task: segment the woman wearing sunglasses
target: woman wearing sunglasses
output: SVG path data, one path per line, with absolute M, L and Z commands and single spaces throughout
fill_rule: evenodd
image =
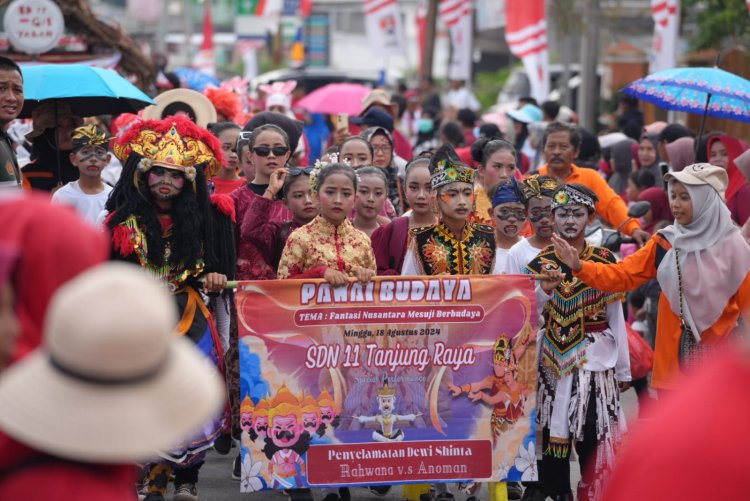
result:
M 290 156 L 290 147 L 288 135 L 278 125 L 266 124 L 256 128 L 251 132 L 241 132 L 240 140 L 249 140 L 250 159 L 255 169 L 255 176 L 252 181 L 232 193 L 235 203 L 238 230 L 237 247 L 237 280 L 276 279 L 276 264 L 273 252 L 262 252 L 258 247 L 258 242 L 248 234 L 248 224 L 260 216 L 270 222 L 282 223 L 292 219 L 292 214 L 281 199 L 281 191 L 286 173 L 285 165 Z

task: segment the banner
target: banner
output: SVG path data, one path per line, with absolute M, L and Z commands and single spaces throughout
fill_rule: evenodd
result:
M 650 57 L 650 63 L 649 72 L 652 73 L 677 67 L 677 46 L 679 31 L 680 7 L 679 0 L 651 0 L 651 10 L 654 23 L 654 33 Z
M 386 55 L 405 55 L 405 44 L 401 17 L 396 0 L 364 0 L 365 25 L 368 38 L 376 56 L 383 57 L 383 67 Z
M 531 95 L 540 103 L 548 99 L 550 84 L 546 16 L 544 0 L 508 0 L 506 4 L 506 40 L 512 53 L 522 61 L 530 83 Z
M 456 80 L 463 80 L 469 82 L 471 78 L 473 39 L 472 5 L 471 0 L 441 0 L 439 6 L 439 12 L 449 31 L 452 48 L 451 59 L 448 72 L 449 79 Z
M 236 297 L 239 330 L 242 470 L 241 492 L 306 487 L 432 482 L 530 480 L 537 479 L 534 426 L 536 383 L 535 328 L 537 317 L 533 282 L 526 276 L 499 275 L 480 277 L 379 277 L 366 284 L 353 283 L 334 289 L 321 280 L 297 280 L 240 282 Z

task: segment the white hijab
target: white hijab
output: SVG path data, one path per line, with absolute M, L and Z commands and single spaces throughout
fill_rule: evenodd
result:
M 676 223 L 660 231 L 673 247 L 665 255 L 657 271 L 657 279 L 674 313 L 680 315 L 680 300 L 677 269 L 674 248 L 679 252 L 683 291 L 683 317 L 699 342 L 702 333 L 713 325 L 721 316 L 729 300 L 737 291 L 750 270 L 750 247 L 731 218 L 731 213 L 716 190 L 709 185 L 693 185 L 683 184 L 692 201 L 693 219 L 688 225 Z M 670 198 L 674 181 L 669 181 Z

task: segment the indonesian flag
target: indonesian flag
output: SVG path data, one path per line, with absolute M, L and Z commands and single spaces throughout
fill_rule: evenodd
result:
M 748 9 L 749 12 L 750 10 L 750 0 L 746 0 L 746 4 Z
M 532 96 L 539 102 L 546 100 L 549 93 L 549 62 L 547 46 L 547 30 L 545 6 L 544 0 L 508 0 L 506 4 L 506 40 L 512 53 L 522 61 L 530 82 Z
M 418 67 L 421 73 L 423 64 L 426 40 L 427 5 L 427 0 L 420 0 L 417 7 L 415 19 L 417 28 L 418 54 Z
M 401 16 L 398 7 L 397 0 L 364 0 L 364 9 L 366 30 L 369 41 L 377 56 L 383 56 L 383 66 L 387 55 L 405 55 L 405 46 Z
M 677 64 L 677 45 L 679 30 L 679 17 L 680 5 L 679 0 L 651 0 L 651 12 L 655 24 L 650 59 L 650 73 L 674 68 Z
M 216 71 L 215 64 L 213 38 L 213 29 L 210 2 L 207 0 L 204 5 L 203 34 L 203 39 L 200 47 L 193 60 L 193 67 L 209 75 L 215 75 Z
M 472 5 L 470 0 L 441 0 L 439 6 L 439 12 L 449 31 L 452 47 L 452 55 L 448 73 L 448 77 L 453 80 L 463 80 L 467 81 L 471 79 L 473 32 Z

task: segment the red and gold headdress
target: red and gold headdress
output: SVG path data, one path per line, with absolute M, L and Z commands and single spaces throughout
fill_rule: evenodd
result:
M 137 169 L 142 172 L 150 170 L 154 165 L 183 172 L 186 178 L 194 184 L 196 171 L 196 167 L 205 166 L 207 179 L 213 177 L 223 163 L 224 159 L 218 139 L 206 130 L 198 126 L 186 117 L 177 115 L 160 120 L 146 120 L 134 123 L 116 142 L 113 149 L 118 159 L 125 162 L 132 152 L 142 157 Z

